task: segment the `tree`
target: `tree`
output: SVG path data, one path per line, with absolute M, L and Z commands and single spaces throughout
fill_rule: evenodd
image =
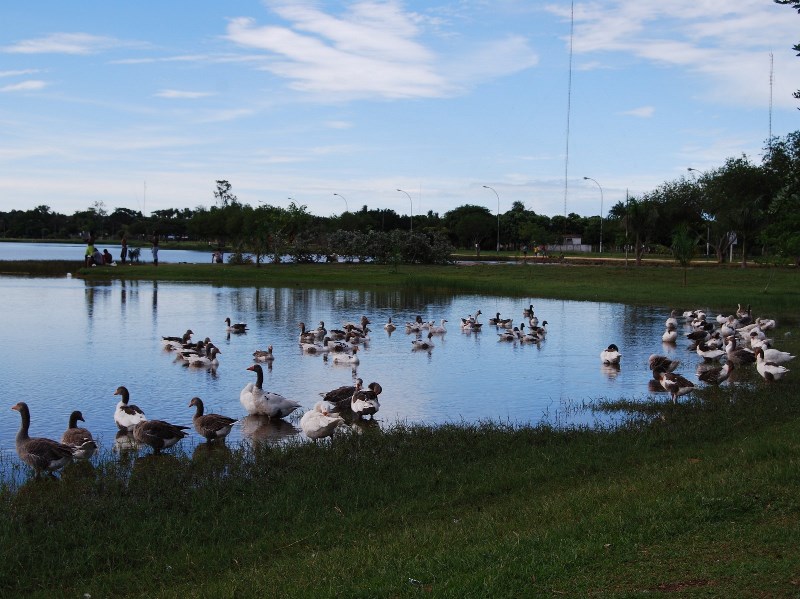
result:
M 696 242 L 695 238 L 691 234 L 688 225 L 684 223 L 680 225 L 673 234 L 672 239 L 671 249 L 673 256 L 683 269 L 683 286 L 685 287 L 687 283 L 687 269 L 690 264 L 695 252 Z
M 800 14 L 800 0 L 774 0 L 777 4 L 788 5 L 795 9 Z M 800 44 L 795 44 L 793 47 L 793 51 L 798 52 L 798 56 L 800 56 Z M 800 90 L 796 90 L 793 95 L 795 98 L 800 99 Z
M 474 205 L 464 205 L 444 214 L 444 222 L 447 229 L 461 247 L 473 247 L 481 244 L 483 240 L 490 236 L 496 234 L 496 218 L 486 207 Z
M 232 185 L 226 180 L 216 180 L 216 189 L 214 192 L 214 196 L 217 200 L 221 208 L 224 208 L 231 204 L 238 204 L 238 197 L 231 192 Z

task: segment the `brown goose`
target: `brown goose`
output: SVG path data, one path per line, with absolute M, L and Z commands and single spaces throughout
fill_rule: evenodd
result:
M 153 448 L 155 454 L 159 454 L 161 450 L 171 447 L 189 434 L 184 431 L 190 427 L 175 425 L 159 420 L 146 420 L 135 425 L 133 432 L 134 439 L 138 442 L 148 445 Z
M 63 434 L 61 439 L 61 443 L 72 448 L 73 456 L 78 459 L 89 459 L 97 449 L 97 445 L 92 436 L 91 432 L 84 428 L 77 425 L 78 420 L 85 421 L 81 412 L 76 410 L 71 413 L 69 420 L 68 427 Z
M 138 406 L 129 404 L 129 391 L 125 386 L 121 386 L 116 389 L 114 395 L 120 395 L 121 399 L 118 403 L 114 415 L 114 419 L 119 429 L 124 430 L 132 431 L 137 424 L 146 420 L 144 413 Z
M 708 369 L 698 372 L 698 378 L 699 380 L 709 384 L 719 385 L 730 377 L 730 372 L 734 369 L 734 365 L 732 362 L 728 362 L 722 366 Z
M 267 350 L 257 350 L 253 352 L 253 356 L 255 361 L 266 362 L 270 362 L 274 360 L 273 351 L 273 346 L 269 344 Z
M 356 390 L 353 395 L 351 401 L 351 409 L 358 418 L 368 415 L 373 419 L 375 413 L 379 410 L 380 406 L 378 399 L 378 395 L 382 392 L 382 387 L 376 381 L 369 384 L 367 389 L 362 389 L 361 379 L 359 379 Z
M 650 369 L 653 371 L 653 378 L 658 380 L 661 372 L 673 372 L 680 364 L 680 360 L 673 360 L 666 356 L 653 354 L 649 356 L 648 364 Z
M 677 398 L 682 395 L 686 395 L 694 390 L 694 384 L 684 377 L 675 373 L 661 372 L 659 380 L 663 388 L 670 393 L 673 403 L 677 403 Z
M 322 398 L 333 406 L 333 411 L 349 410 L 352 397 L 361 384 L 363 384 L 363 380 L 359 378 L 356 382 L 356 385 L 351 385 L 341 386 L 326 393 L 319 393 Z
M 196 406 L 196 412 L 193 418 L 193 423 L 195 430 L 209 442 L 218 439 L 224 439 L 231 432 L 233 424 L 238 420 L 215 413 L 209 414 L 204 414 L 204 405 L 202 401 L 199 397 L 193 397 L 189 404 L 189 407 Z
M 63 467 L 71 461 L 73 457 L 72 449 L 66 445 L 47 438 L 29 438 L 30 413 L 28 405 L 24 402 L 20 402 L 10 408 L 19 412 L 21 417 L 21 426 L 16 436 L 16 451 L 21 460 L 33 468 L 37 477 L 41 472 L 46 471 L 51 473 Z

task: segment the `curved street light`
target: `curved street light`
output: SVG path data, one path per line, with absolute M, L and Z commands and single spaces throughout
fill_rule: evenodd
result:
M 409 193 L 408 192 L 398 188 L 397 191 L 400 192 L 404 193 L 408 196 L 410 203 L 411 207 L 410 222 L 410 232 L 413 232 L 413 202 Z
M 483 185 L 483 187 L 492 190 L 495 194 L 497 198 L 497 249 L 498 255 L 500 250 L 500 217 L 499 212 L 500 202 L 499 195 L 496 190 L 492 187 L 487 185 Z
M 349 207 L 347 201 L 345 197 L 338 193 L 334 192 L 333 195 L 336 196 L 340 197 L 344 200 L 346 207 L 346 211 L 349 212 Z
M 603 190 L 601 185 L 593 178 L 584 176 L 583 179 L 588 180 L 595 182 L 600 190 L 601 199 L 600 212 L 600 239 L 599 252 L 602 253 L 603 251 Z

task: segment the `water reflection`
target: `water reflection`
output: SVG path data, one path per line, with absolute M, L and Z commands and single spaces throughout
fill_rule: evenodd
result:
M 249 415 L 241 419 L 241 432 L 243 437 L 252 443 L 257 444 L 274 444 L 295 436 L 300 432 L 300 429 L 289 422 L 281 419 L 272 419 L 263 415 Z

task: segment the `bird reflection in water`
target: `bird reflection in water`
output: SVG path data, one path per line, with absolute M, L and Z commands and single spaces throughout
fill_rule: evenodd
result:
M 242 437 L 248 440 L 253 444 L 273 444 L 282 442 L 299 434 L 300 429 L 289 422 L 279 418 L 273 419 L 263 415 L 257 415 L 253 414 L 245 417 L 241 420 Z
M 609 380 L 615 379 L 619 375 L 621 368 L 619 363 L 611 363 L 607 364 L 601 364 L 601 371 Z
M 648 382 L 648 392 L 653 393 L 666 393 L 666 389 L 664 389 L 659 380 L 651 379 Z

